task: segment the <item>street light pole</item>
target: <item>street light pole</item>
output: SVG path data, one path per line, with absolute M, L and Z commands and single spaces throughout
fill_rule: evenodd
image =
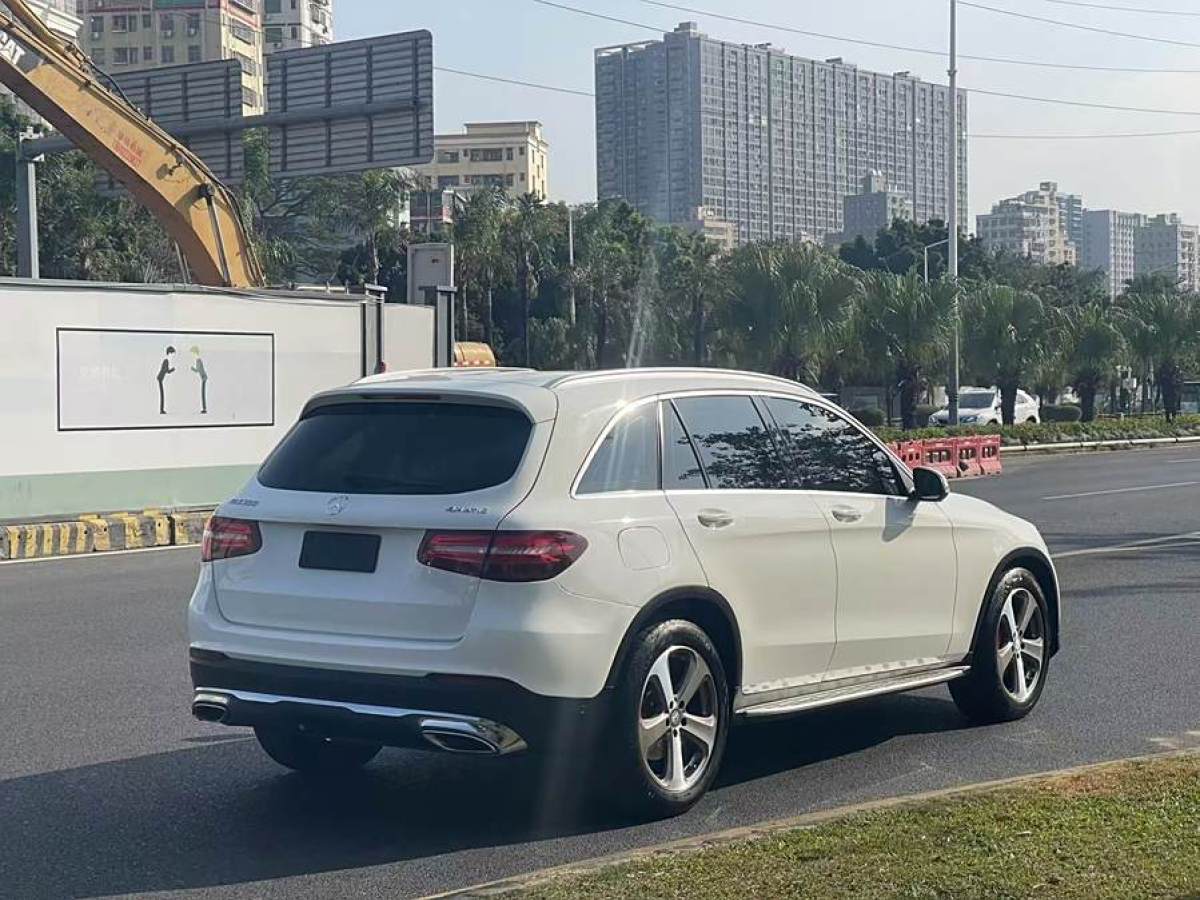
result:
M 927 286 L 929 282 L 929 251 L 938 247 L 949 244 L 949 239 L 929 244 L 924 246 L 923 250 L 924 264 L 924 281 Z
M 949 161 L 948 272 L 953 293 L 953 334 L 951 368 L 948 389 L 948 425 L 959 425 L 960 335 L 960 315 L 958 281 L 959 191 L 959 154 L 957 75 L 957 0 L 950 0 L 949 84 L 950 102 L 949 133 Z

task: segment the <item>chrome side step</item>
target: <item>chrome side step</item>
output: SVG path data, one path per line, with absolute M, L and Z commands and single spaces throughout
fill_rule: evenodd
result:
M 916 689 L 944 683 L 965 675 L 969 670 L 969 666 L 957 666 L 881 680 L 839 687 L 742 708 L 736 714 L 748 718 L 756 718 L 783 715 L 815 709 L 845 702 Z

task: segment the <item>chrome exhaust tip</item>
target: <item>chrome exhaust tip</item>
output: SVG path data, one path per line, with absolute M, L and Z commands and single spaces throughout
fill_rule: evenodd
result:
M 437 749 L 452 753 L 482 755 L 505 755 L 527 749 L 526 741 L 506 726 L 484 720 L 437 719 L 427 718 L 419 720 L 418 729 L 423 739 Z
M 200 721 L 218 724 L 224 722 L 229 712 L 229 698 L 221 694 L 198 692 L 193 699 L 192 708 L 192 715 Z

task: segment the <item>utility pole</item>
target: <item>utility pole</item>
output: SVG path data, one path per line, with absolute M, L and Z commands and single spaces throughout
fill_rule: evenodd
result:
M 957 75 L 957 0 L 950 0 L 949 87 L 950 97 L 949 142 L 949 160 L 948 273 L 953 293 L 952 315 L 953 319 L 953 330 L 951 368 L 948 389 L 948 425 L 959 425 L 960 335 L 960 312 L 958 279 L 959 195 L 959 153 Z
M 27 155 L 25 144 L 34 135 L 19 133 L 15 155 L 16 179 L 18 265 L 17 273 L 20 278 L 40 279 L 37 196 L 37 165 L 44 157 Z
M 575 280 L 575 251 L 573 210 L 569 205 L 567 209 L 568 217 L 568 249 L 569 259 L 570 289 L 568 319 L 570 325 L 575 326 L 577 317 L 576 287 Z

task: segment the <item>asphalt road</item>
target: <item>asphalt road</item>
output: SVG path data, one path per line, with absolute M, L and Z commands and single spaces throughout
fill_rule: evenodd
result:
M 1178 538 L 1200 530 L 1200 447 L 1010 461 L 1005 476 L 958 487 L 1038 522 L 1058 557 L 1066 595 L 1064 652 L 1054 660 L 1042 705 L 1022 723 L 970 728 L 941 688 L 736 730 L 718 787 L 690 814 L 668 822 L 630 826 L 583 807 L 560 785 L 590 777 L 565 759 L 563 780 L 551 785 L 520 760 L 486 761 L 388 750 L 360 777 L 320 788 L 273 766 L 244 733 L 196 723 L 190 716 L 183 612 L 198 565 L 190 550 L 0 565 L 0 896 L 57 898 L 176 891 L 224 897 L 409 897 L 701 833 L 853 802 L 1200 744 L 1200 591 L 1200 538 Z M 1110 549 L 1136 540 L 1135 550 Z

